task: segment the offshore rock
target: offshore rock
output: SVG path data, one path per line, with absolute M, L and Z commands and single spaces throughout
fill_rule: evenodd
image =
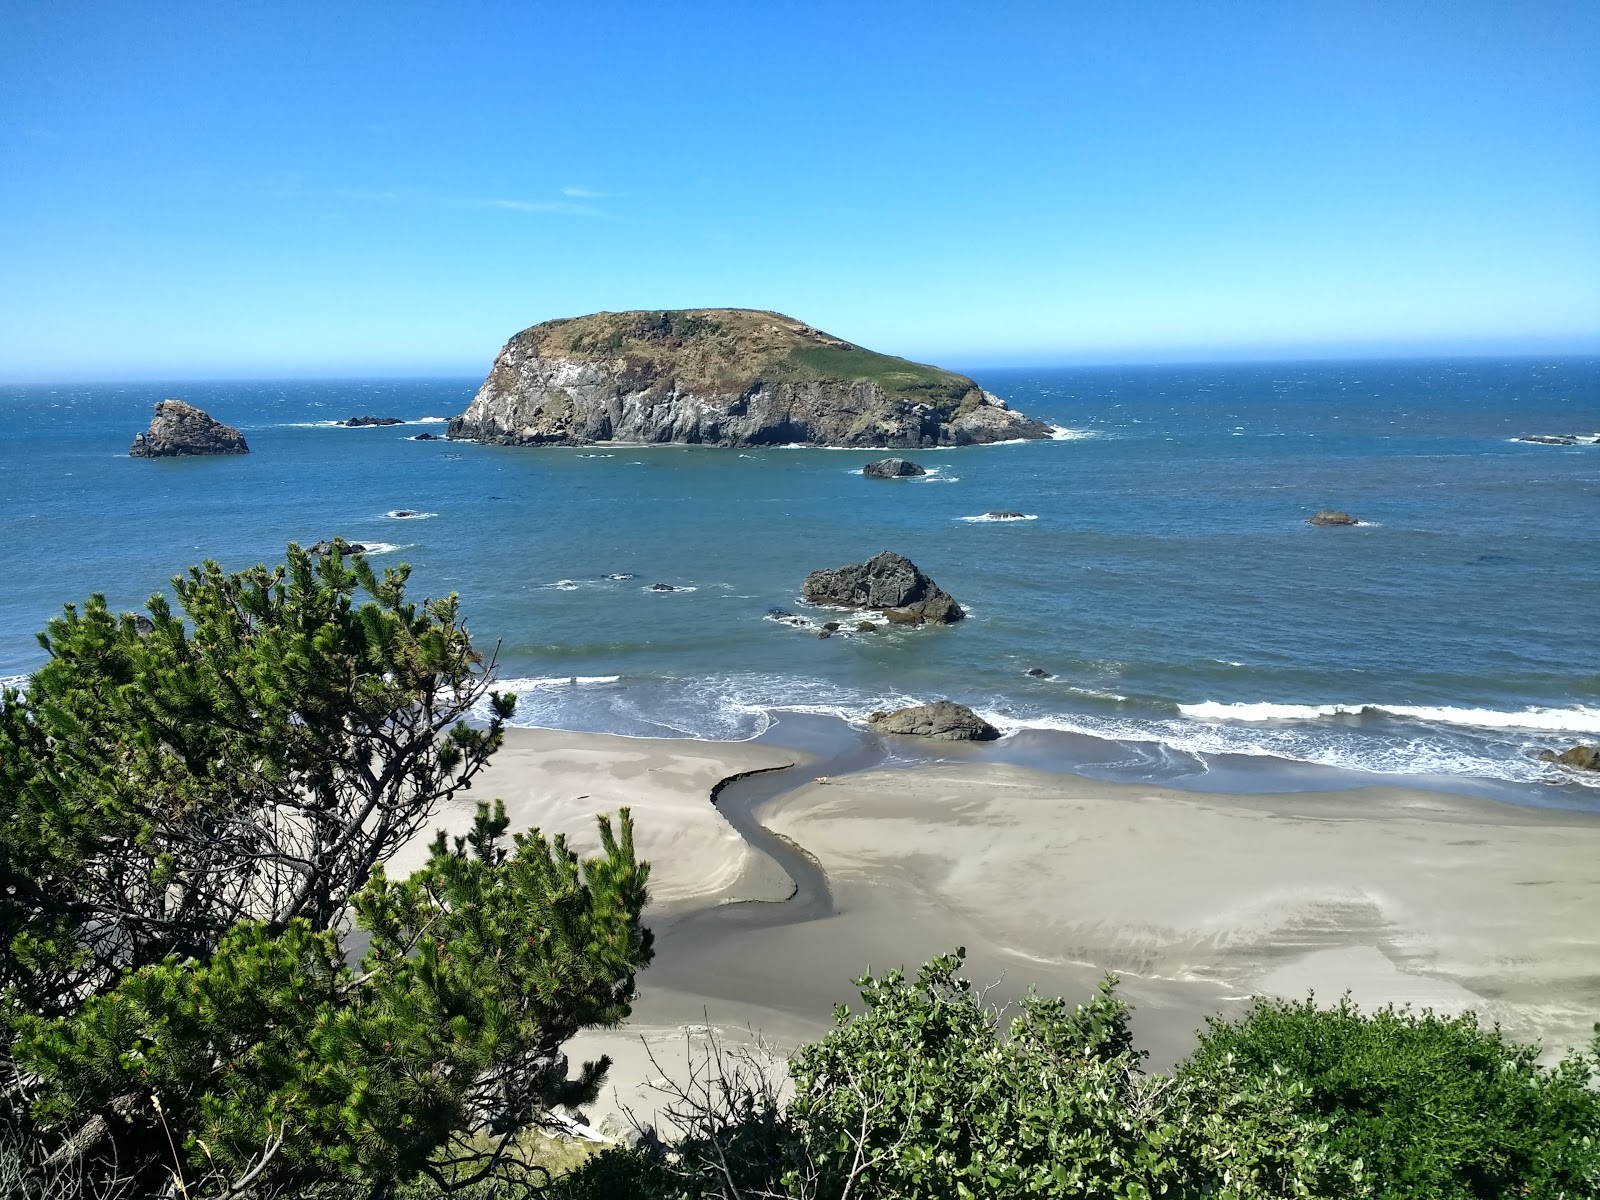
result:
M 136 434 L 129 452 L 132 457 L 152 457 L 239 454 L 249 453 L 249 449 L 240 431 L 216 421 L 203 411 L 180 400 L 166 399 L 157 403 L 148 431 Z
M 924 476 L 928 473 L 926 469 L 911 461 L 898 458 L 888 458 L 864 465 L 863 476 L 874 478 L 894 478 Z
M 404 424 L 403 420 L 399 418 L 366 415 L 362 416 L 353 416 L 340 423 L 347 427 L 388 426 Z
M 365 554 L 368 550 L 364 544 L 349 542 L 341 537 L 336 536 L 332 539 L 320 541 L 311 547 L 308 552 L 311 556 L 322 556 L 337 552 L 341 557 L 356 554 Z
M 1334 510 L 1321 510 L 1308 519 L 1308 524 L 1316 526 L 1351 526 L 1360 524 L 1359 520 L 1346 512 Z
M 1592 771 L 1600 771 L 1600 746 L 1580 745 L 1558 753 L 1550 750 L 1544 750 L 1537 756 L 1542 760 L 1579 770 Z
M 894 552 L 886 551 L 863 563 L 809 573 L 801 591 L 806 600 L 819 604 L 882 610 L 889 621 L 896 624 L 952 623 L 963 618 L 963 611 L 953 598 L 919 570 L 911 561 Z
M 519 332 L 504 346 L 467 412 L 449 422 L 448 437 L 504 444 L 683 443 L 728 446 L 803 444 L 845 447 L 935 447 L 1050 437 L 1050 427 L 1013 411 L 966 376 L 865 349 L 777 313 L 737 309 L 599 313 L 547 322 Z
M 966 706 L 948 701 L 940 701 L 932 704 L 910 707 L 888 712 L 872 712 L 868 718 L 868 725 L 877 732 L 919 736 L 941 740 L 960 740 L 985 741 L 999 739 L 1000 732 Z

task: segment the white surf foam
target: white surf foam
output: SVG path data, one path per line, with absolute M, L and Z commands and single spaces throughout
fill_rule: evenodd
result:
M 657 594 L 663 594 L 694 592 L 699 590 L 697 586 L 691 585 L 671 585 L 669 589 L 659 589 L 652 585 L 646 585 L 640 589 L 646 592 Z
M 409 544 L 403 545 L 384 542 L 363 542 L 359 543 L 365 547 L 364 552 L 365 556 L 371 556 L 392 553 L 402 549 L 409 548 Z
M 1051 427 L 1050 440 L 1057 441 L 1084 440 L 1099 437 L 1099 431 L 1074 429 L 1058 425 Z
M 519 677 L 495 681 L 494 691 L 520 693 L 534 690 L 614 684 L 621 680 L 621 675 L 608 675 L 604 676 L 569 676 Z
M 407 422 L 409 424 L 441 424 L 448 423 L 450 418 L 442 416 L 430 416 L 420 418 Z
M 1420 706 L 1380 704 L 1343 704 L 1309 705 L 1258 703 L 1208 703 L 1179 705 L 1179 711 L 1194 720 L 1254 722 L 1317 720 L 1341 716 L 1384 715 L 1442 724 L 1491 729 L 1515 729 L 1578 733 L 1600 733 L 1600 708 L 1581 706 L 1569 709 L 1535 708 L 1513 711 L 1447 706 Z
M 989 514 L 982 514 L 971 516 L 964 516 L 955 519 L 967 522 L 994 523 L 1003 523 L 1023 521 L 1030 521 L 1038 519 L 1037 514 L 1023 514 L 1016 516 L 1004 516 Z
M 386 518 L 400 520 L 416 520 L 432 518 L 440 514 L 433 512 L 423 512 L 411 510 L 392 510 L 385 513 Z

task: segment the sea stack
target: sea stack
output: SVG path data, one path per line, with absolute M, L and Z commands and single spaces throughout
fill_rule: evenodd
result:
M 505 345 L 468 410 L 449 424 L 448 437 L 505 445 L 583 445 L 610 441 L 747 446 L 798 444 L 843 447 L 937 447 L 1050 437 L 1048 425 L 1017 413 L 964 375 L 868 350 L 780 314 L 743 308 L 605 313 L 551 321 L 521 331 Z
M 250 453 L 241 431 L 217 421 L 200 409 L 179 400 L 167 399 L 157 403 L 148 431 L 136 434 L 129 452 L 132 457 L 152 457 L 241 454 Z
M 808 575 L 801 592 L 807 601 L 819 604 L 880 610 L 891 624 L 912 625 L 925 623 L 948 624 L 961 620 L 965 614 L 957 602 L 905 557 L 886 550 L 864 563 L 816 571 Z
M 1323 510 L 1316 513 L 1308 519 L 1308 524 L 1315 526 L 1353 526 L 1361 523 L 1357 518 L 1346 512 L 1335 510 Z

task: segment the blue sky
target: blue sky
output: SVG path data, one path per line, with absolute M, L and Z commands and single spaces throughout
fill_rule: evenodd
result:
M 738 305 L 777 309 L 877 349 L 963 366 L 1364 354 L 1556 352 L 1600 350 L 1600 5 L 1589 3 L 937 3 L 612 3 L 116 2 L 0 0 L 0 380 L 316 374 L 481 373 L 509 333 L 542 319 L 603 309 Z

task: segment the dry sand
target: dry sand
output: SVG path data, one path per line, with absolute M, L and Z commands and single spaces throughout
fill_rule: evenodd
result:
M 669 1070 L 681 1074 L 687 1030 L 709 1028 L 740 1044 L 759 1031 L 782 1050 L 825 1031 L 834 1004 L 855 1000 L 851 980 L 869 966 L 882 970 L 965 945 L 972 977 L 1011 998 L 1030 985 L 1071 998 L 1085 996 L 1105 970 L 1117 970 L 1136 1009 L 1136 1034 L 1159 1066 L 1181 1057 L 1208 1013 L 1239 1013 L 1253 993 L 1332 1000 L 1347 989 L 1365 1007 L 1401 1002 L 1453 1012 L 1470 1008 L 1522 1039 L 1542 1039 L 1551 1050 L 1586 1040 L 1600 1008 L 1600 818 L 1391 787 L 1322 794 L 1237 797 L 1110 783 L 991 764 L 944 763 L 811 780 L 801 761 L 791 790 L 757 810 L 762 823 L 812 854 L 829 877 L 832 913 L 784 923 L 782 906 L 726 906 L 737 900 L 774 901 L 790 894 L 789 879 L 770 858 L 750 849 L 709 802 L 711 786 L 727 775 L 795 763 L 802 756 L 777 747 L 515 730 L 471 796 L 505 798 L 515 826 L 567 832 L 579 847 L 594 845 L 593 813 L 633 807 L 641 854 L 652 861 L 657 962 L 642 975 L 634 1019 L 625 1029 L 587 1034 L 572 1047 L 574 1059 L 607 1052 L 616 1060 L 603 1110 L 625 1104 L 648 1116 L 655 1104 L 643 1036 Z M 446 821 L 460 829 L 472 808 L 461 804 Z

